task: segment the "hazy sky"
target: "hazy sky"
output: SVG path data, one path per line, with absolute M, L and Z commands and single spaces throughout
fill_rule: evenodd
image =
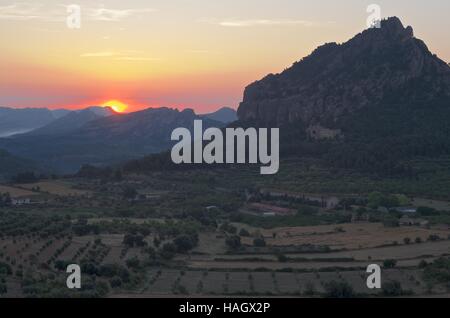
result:
M 416 37 L 424 40 L 432 51 L 445 61 L 450 62 L 450 0 L 397 0 L 393 1 L 335 0 L 126 0 L 97 1 L 93 0 L 73 0 L 68 2 L 49 0 L 18 1 L 0 0 L 0 106 L 21 107 L 68 107 L 73 108 L 102 103 L 111 99 L 117 99 L 130 104 L 130 110 L 152 106 L 191 107 L 200 112 L 223 106 L 238 107 L 245 86 L 269 73 L 280 72 L 325 42 L 342 42 L 366 28 L 367 4 L 375 3 L 381 5 L 382 17 L 398 15 L 405 25 L 413 25 Z M 81 8 L 81 29 L 69 29 L 66 24 L 68 4 L 78 4 Z

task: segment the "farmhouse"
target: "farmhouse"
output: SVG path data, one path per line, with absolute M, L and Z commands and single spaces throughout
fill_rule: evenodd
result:
M 29 198 L 16 198 L 11 200 L 11 204 L 14 206 L 26 205 L 31 204 L 31 199 Z
M 408 214 L 415 213 L 417 212 L 417 208 L 413 207 L 397 207 L 396 209 L 398 212 Z
M 296 211 L 292 209 L 277 206 L 269 204 L 261 203 L 252 203 L 247 207 L 253 212 L 260 215 L 268 217 L 279 216 L 288 216 L 295 215 Z
M 404 217 L 400 218 L 399 223 L 400 226 L 426 226 L 430 223 L 426 220 L 417 218 L 411 218 L 406 216 L 402 216 Z

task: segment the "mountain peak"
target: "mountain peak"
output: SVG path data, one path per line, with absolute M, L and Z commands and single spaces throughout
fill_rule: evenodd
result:
M 412 103 L 419 100 L 429 102 L 439 96 L 450 97 L 450 69 L 448 65 L 430 52 L 424 42 L 415 38 L 411 27 L 404 27 L 399 18 L 393 17 L 381 21 L 381 28 L 369 28 L 342 44 L 328 43 L 319 47 L 311 54 L 279 74 L 271 74 L 259 81 L 252 83 L 245 89 L 244 98 L 238 110 L 239 119 L 245 121 L 256 121 L 261 124 L 270 124 L 281 125 L 300 121 L 308 126 L 326 122 L 333 123 L 341 117 L 365 107 L 376 105 L 393 96 L 402 102 Z
M 371 28 L 366 30 L 362 32 L 363 35 L 368 36 L 382 36 L 383 39 L 390 40 L 394 39 L 397 40 L 405 40 L 413 38 L 414 36 L 413 28 L 410 26 L 405 27 L 399 18 L 394 16 L 380 21 L 380 28 Z
M 233 122 L 237 120 L 237 115 L 235 110 L 229 107 L 223 107 L 211 113 L 208 113 L 200 115 L 203 118 L 207 118 L 223 123 L 227 124 Z

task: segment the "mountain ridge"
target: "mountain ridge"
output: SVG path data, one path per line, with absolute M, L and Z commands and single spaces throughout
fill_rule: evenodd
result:
M 404 27 L 399 18 L 393 17 L 382 21 L 380 29 L 368 29 L 342 44 L 328 43 L 319 47 L 306 57 L 279 74 L 270 74 L 246 87 L 243 100 L 238 109 L 238 116 L 241 121 L 252 121 L 277 126 L 300 121 L 307 125 L 322 124 L 337 121 L 339 117 L 367 106 L 379 103 L 385 98 L 388 91 L 398 91 L 415 81 L 423 80 L 433 82 L 427 97 L 442 93 L 450 97 L 450 68 L 447 63 L 439 59 L 429 51 L 424 42 L 414 37 L 412 27 Z M 419 98 L 426 98 L 428 94 L 423 94 Z
M 37 163 L 62 173 L 73 172 L 77 170 L 84 164 L 105 165 L 133 159 L 149 154 L 156 153 L 169 149 L 174 143 L 171 139 L 171 133 L 176 128 L 183 127 L 193 131 L 194 119 L 203 119 L 203 125 L 205 129 L 209 127 L 224 127 L 223 123 L 199 117 L 192 109 L 186 109 L 182 111 L 165 107 L 160 108 L 150 108 L 136 112 L 115 115 L 91 120 L 76 129 L 59 134 L 38 135 L 30 134 L 19 135 L 8 138 L 0 139 L 0 147 L 17 156 L 34 160 Z

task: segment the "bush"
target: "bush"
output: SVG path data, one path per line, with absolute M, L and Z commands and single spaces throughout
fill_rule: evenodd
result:
M 265 242 L 264 238 L 260 237 L 262 238 L 255 238 L 253 242 L 253 245 L 256 247 L 264 247 L 266 246 L 266 242 Z
M 111 278 L 109 282 L 110 282 L 110 286 L 113 288 L 117 288 L 121 286 L 122 285 L 122 281 L 120 277 L 116 276 L 112 277 L 114 278 Z
M 250 234 L 246 229 L 242 228 L 239 233 L 239 236 L 245 237 L 249 237 L 250 235 Z
M 140 260 L 136 257 L 134 257 L 126 260 L 126 264 L 128 268 L 136 269 L 139 268 L 140 264 Z
M 396 260 L 390 259 L 386 259 L 383 263 L 383 267 L 386 268 L 394 268 L 396 266 L 397 262 Z
M 427 267 L 428 266 L 428 262 L 427 264 L 426 260 L 421 260 L 418 266 L 420 269 L 423 269 Z
M 382 287 L 382 292 L 384 296 L 391 296 L 389 297 L 401 296 L 405 293 L 404 292 L 402 288 L 401 283 L 397 281 L 388 281 L 384 283 Z
M 12 269 L 10 265 L 6 263 L 2 262 L 0 262 L 0 274 L 12 275 Z
M 234 226 L 226 222 L 227 223 L 223 223 L 220 227 L 220 230 L 224 231 L 224 232 L 232 234 L 236 234 L 237 232 L 237 228 Z
M 226 238 L 225 242 L 228 247 L 232 249 L 237 249 L 241 247 L 241 240 L 239 236 L 235 235 L 234 235 Z
M 433 208 L 425 207 L 418 207 L 416 212 L 422 216 L 435 216 L 441 214 L 438 211 Z
M 193 235 L 183 235 L 179 236 L 174 239 L 174 243 L 178 252 L 180 253 L 184 253 L 192 249 L 196 246 L 198 241 L 198 237 Z
M 110 289 L 106 282 L 101 281 L 96 283 L 95 289 L 99 295 L 100 296 L 102 297 L 107 295 L 108 294 Z
M 177 248 L 175 244 L 171 242 L 168 242 L 163 245 L 160 251 L 160 255 L 164 258 L 166 259 L 170 259 L 174 257 L 177 250 Z
M 324 285 L 325 291 L 325 297 L 330 298 L 351 298 L 355 297 L 355 293 L 351 285 L 350 285 L 346 282 L 340 282 L 332 281 Z

